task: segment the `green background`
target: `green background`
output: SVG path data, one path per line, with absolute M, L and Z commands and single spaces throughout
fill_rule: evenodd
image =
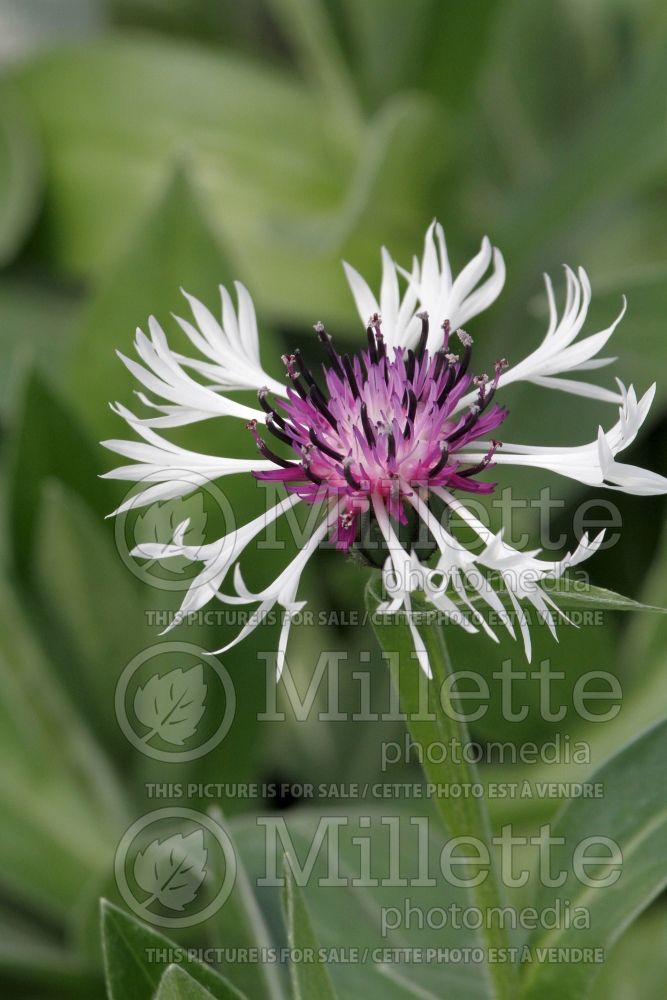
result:
M 404 737 L 400 723 L 286 722 L 261 725 L 265 670 L 257 655 L 277 641 L 269 626 L 223 657 L 237 690 L 237 714 L 231 733 L 216 752 L 177 771 L 136 754 L 119 729 L 113 709 L 116 680 L 134 654 L 161 640 L 144 613 L 176 608 L 179 594 L 141 583 L 122 562 L 106 515 L 123 496 L 121 485 L 97 479 L 114 461 L 96 442 L 126 433 L 106 401 L 132 403 L 134 384 L 113 350 L 130 351 L 135 328 L 154 313 L 167 327 L 183 286 L 215 308 L 218 284 L 243 279 L 258 305 L 264 363 L 276 375 L 287 343 L 312 351 L 311 324 L 320 319 L 352 351 L 360 330 L 340 262 L 348 259 L 375 285 L 382 243 L 407 266 L 434 215 L 444 223 L 454 267 L 460 270 L 486 233 L 505 255 L 509 276 L 501 300 L 471 325 L 481 369 L 500 356 L 519 361 L 547 328 L 541 272 L 558 276 L 562 262 L 585 266 L 594 285 L 589 331 L 609 325 L 626 293 L 629 310 L 611 344 L 621 376 L 641 391 L 657 379 L 657 400 L 639 444 L 622 459 L 667 473 L 667 7 L 648 0 L 224 0 L 0 0 L 0 409 L 2 492 L 0 639 L 0 982 L 10 996 L 35 998 L 104 996 L 98 935 L 98 897 L 114 897 L 113 853 L 124 828 L 149 809 L 147 781 L 381 781 L 379 744 Z M 666 623 L 630 613 L 591 630 L 563 630 L 559 647 L 537 636 L 538 653 L 564 672 L 563 697 L 583 670 L 610 669 L 620 676 L 626 698 L 613 726 L 588 727 L 569 717 L 555 728 L 593 743 L 595 765 L 667 711 Z M 664 500 L 614 496 L 624 522 L 619 542 L 590 563 L 593 582 L 653 604 L 667 604 L 667 543 L 663 540 Z M 667 967 L 667 915 L 659 899 L 619 943 L 593 991 L 607 1000 L 662 998 Z M 591 440 L 611 410 L 581 399 L 522 387 L 514 389 L 505 433 L 510 440 L 574 444 Z M 321 649 L 347 650 L 343 678 L 351 698 L 361 653 L 369 650 L 379 703 L 389 682 L 370 629 L 331 626 L 294 630 L 289 666 L 304 688 Z M 302 588 L 314 611 L 361 611 L 366 574 L 342 556 L 326 551 L 305 574 Z M 366 933 L 360 893 L 307 894 L 315 932 L 323 943 L 354 943 Z M 342 996 L 411 996 L 410 983 L 334 967 L 332 977 Z M 454 634 L 450 644 L 457 669 L 494 668 L 516 649 Z M 222 804 L 251 872 L 260 860 L 253 810 L 270 806 L 231 800 Z M 477 739 L 547 740 L 555 730 L 532 712 L 523 726 L 510 728 L 494 709 L 474 731 Z M 244 453 L 237 427 L 204 425 L 183 436 L 190 446 L 212 453 Z M 558 803 L 491 803 L 494 819 L 534 830 Z M 417 970 L 415 982 L 436 996 L 485 996 L 474 976 L 442 980 L 434 970 Z M 597 495 L 570 481 L 553 483 L 554 496 L 567 501 L 552 529 L 572 537 L 572 509 Z M 253 480 L 224 483 L 232 506 L 249 514 L 262 508 Z M 537 472 L 503 470 L 499 482 L 532 499 L 546 483 Z M 171 636 L 213 650 L 232 637 L 218 628 L 188 626 Z M 271 995 L 247 968 L 225 971 L 250 997 Z M 257 552 L 249 577 L 276 575 L 281 553 Z M 221 944 L 241 933 L 231 917 L 200 933 Z M 303 837 L 317 819 L 317 805 L 287 810 Z M 166 510 L 162 524 L 143 522 L 148 533 L 178 522 L 189 501 Z M 279 936 L 279 900 L 265 901 L 268 932 Z M 537 532 L 536 511 L 528 507 L 518 522 L 523 531 Z M 420 781 L 416 765 L 390 775 Z

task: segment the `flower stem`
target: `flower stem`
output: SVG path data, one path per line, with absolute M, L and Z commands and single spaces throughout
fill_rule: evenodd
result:
M 480 873 L 479 858 L 470 855 L 471 843 L 485 846 L 490 861 L 484 878 L 468 889 L 471 899 L 482 915 L 480 933 L 487 955 L 495 952 L 494 960 L 486 966 L 493 997 L 497 1000 L 513 1000 L 516 996 L 516 969 L 508 956 L 504 962 L 497 957 L 510 945 L 506 930 L 499 919 L 492 919 L 489 913 L 505 906 L 504 894 L 494 858 L 489 817 L 484 799 L 472 792 L 480 786 L 477 768 L 465 755 L 471 739 L 455 695 L 450 694 L 452 667 L 441 625 L 427 621 L 419 625 L 419 632 L 427 652 L 433 675 L 428 681 L 421 671 L 414 653 L 413 639 L 405 615 L 382 616 L 375 613 L 379 602 L 373 580 L 367 588 L 367 603 L 375 631 L 389 665 L 393 682 L 399 693 L 402 707 L 411 735 L 421 750 L 421 764 L 429 782 L 437 786 L 461 786 L 461 795 L 434 795 L 438 811 L 451 839 L 462 838 L 460 857 L 471 857 L 470 864 L 457 866 L 457 876 L 472 883 Z M 429 754 L 431 748 L 443 745 L 447 753 Z

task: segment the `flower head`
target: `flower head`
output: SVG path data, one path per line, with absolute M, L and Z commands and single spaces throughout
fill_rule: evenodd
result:
M 261 480 L 281 480 L 304 501 L 337 503 L 338 514 L 333 533 L 339 549 L 348 550 L 357 538 L 359 516 L 371 510 L 375 499 L 384 504 L 390 516 L 404 524 L 415 491 L 440 487 L 479 493 L 491 492 L 494 485 L 476 478 L 489 464 L 499 442 L 492 439 L 483 458 L 470 463 L 457 456 L 476 440 L 485 439 L 502 423 L 506 410 L 492 402 L 503 365 L 497 364 L 492 382 L 485 376 L 472 376 L 469 372 L 473 339 L 463 331 L 457 331 L 462 350 L 460 357 L 451 350 L 449 321 L 443 324 L 440 347 L 431 354 L 426 347 L 429 335 L 429 315 L 421 312 L 421 334 L 415 350 L 401 346 L 388 351 L 379 314 L 372 315 L 367 331 L 368 348 L 353 356 L 339 355 L 321 323 L 315 328 L 326 354 L 322 389 L 298 352 L 284 359 L 290 384 L 287 400 L 270 404 L 267 389 L 260 389 L 259 400 L 266 412 L 265 428 L 294 452 L 294 459 L 283 460 L 269 449 L 257 429 L 256 419 L 249 424 L 262 454 L 276 463 L 276 469 L 254 473 Z M 472 390 L 473 401 L 463 409 L 459 403 Z
M 587 274 L 566 269 L 566 302 L 559 318 L 551 282 L 545 279 L 551 320 L 543 341 L 526 359 L 511 367 L 499 359 L 491 373 L 475 373 L 472 336 L 460 327 L 494 302 L 504 283 L 504 259 L 486 238 L 478 255 L 453 280 L 442 228 L 434 222 L 426 234 L 423 257 L 404 272 L 383 249 L 383 275 L 379 301 L 356 270 L 346 265 L 346 274 L 367 334 L 354 354 L 340 354 L 322 323 L 314 326 L 324 365 L 312 372 L 299 351 L 284 356 L 285 384 L 266 375 L 260 362 L 256 315 L 248 291 L 237 282 L 237 308 L 223 287 L 219 320 L 198 300 L 188 296 L 193 320 L 177 319 L 199 356 L 192 359 L 172 350 L 158 322 L 149 319 L 150 338 L 137 330 L 136 349 L 142 364 L 123 357 L 124 363 L 154 398 L 138 394 L 151 415 L 139 417 L 117 403 L 114 408 L 144 441 L 106 441 L 106 447 L 134 461 L 106 475 L 144 484 L 116 512 L 183 495 L 223 476 L 243 473 L 284 486 L 286 496 L 270 510 L 222 538 L 195 549 L 185 542 L 187 524 L 180 524 L 171 540 L 137 546 L 135 556 L 162 560 L 178 556 L 201 563 L 173 625 L 214 598 L 229 604 L 258 603 L 258 613 L 229 646 L 241 640 L 275 604 L 284 610 L 277 666 L 282 669 L 291 617 L 305 603 L 297 599 L 300 577 L 308 560 L 327 537 L 343 552 L 359 546 L 362 521 L 373 523 L 383 540 L 386 612 L 411 611 L 411 595 L 416 591 L 447 617 L 472 633 L 480 629 L 497 638 L 478 606 L 490 607 L 513 636 L 516 617 L 528 657 L 531 643 L 524 605 L 536 608 L 554 634 L 558 609 L 542 584 L 592 555 L 603 539 L 583 537 L 576 550 L 555 563 L 537 558 L 539 553 L 518 551 L 482 523 L 466 505 L 465 496 L 494 490 L 485 473 L 495 464 L 528 465 L 593 485 L 638 494 L 667 493 L 666 478 L 616 461 L 616 455 L 632 443 L 646 418 L 655 387 L 640 398 L 618 381 L 618 391 L 570 377 L 612 363 L 598 357 L 625 311 L 605 330 L 580 338 L 591 297 Z M 601 426 L 589 444 L 557 447 L 500 442 L 506 409 L 497 399 L 518 380 L 618 405 L 619 418 L 606 432 Z M 279 517 L 300 503 L 313 507 L 315 523 L 307 542 L 277 578 L 255 594 L 246 587 L 238 564 L 246 546 Z M 262 458 L 235 459 L 197 453 L 174 445 L 156 431 L 215 417 L 243 420 Z M 426 533 L 434 551 L 423 561 L 413 538 L 405 539 L 405 526 L 416 521 Z M 453 513 L 476 535 L 479 543 L 471 552 L 448 527 Z M 236 401 L 231 394 L 240 389 L 256 390 L 259 409 Z M 427 673 L 430 667 L 417 629 L 411 624 L 418 657 Z M 501 581 L 508 609 L 492 583 L 493 575 Z

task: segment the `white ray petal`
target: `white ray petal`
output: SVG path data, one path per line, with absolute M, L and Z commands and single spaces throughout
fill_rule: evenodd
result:
M 597 438 L 585 445 L 561 447 L 504 443 L 502 449 L 495 453 L 494 464 L 519 465 L 547 470 L 592 486 L 601 486 L 637 495 L 651 495 L 667 493 L 667 478 L 641 468 L 617 463 L 614 457 L 633 443 L 648 414 L 655 392 L 655 384 L 638 401 L 632 385 L 627 389 L 619 382 L 622 404 L 619 408 L 619 419 L 607 432 L 599 428 Z M 489 446 L 483 442 L 475 442 L 472 446 L 476 450 L 456 455 L 462 461 L 473 461 L 477 455 Z
M 378 302 L 366 281 L 354 267 L 344 261 L 343 265 L 346 277 L 351 291 L 362 323 L 366 326 L 373 314 L 380 312 L 380 307 Z
M 610 339 L 625 313 L 628 304 L 623 297 L 621 311 L 611 324 L 602 331 L 577 340 L 586 320 L 591 298 L 591 285 L 586 273 L 581 267 L 576 274 L 566 266 L 566 299 L 562 315 L 559 319 L 551 280 L 545 274 L 545 281 L 549 312 L 549 325 L 541 344 L 525 358 L 502 372 L 499 381 L 499 389 L 521 381 L 532 382 L 541 386 L 617 404 L 620 400 L 616 393 L 593 384 L 557 377 L 564 374 L 594 369 L 613 362 L 611 358 L 600 359 L 596 357 Z M 474 401 L 474 392 L 462 397 L 457 411 Z
M 454 330 L 490 306 L 502 289 L 506 277 L 502 255 L 485 237 L 478 253 L 453 281 L 442 225 L 434 221 L 427 230 L 421 260 L 415 259 L 412 269 L 407 271 L 396 264 L 386 249 L 381 250 L 383 267 L 379 301 L 361 275 L 350 264 L 344 263 L 345 272 L 362 322 L 366 324 L 373 313 L 379 312 L 382 319 L 382 330 L 388 344 L 394 347 L 411 347 L 418 340 L 421 325 L 415 314 L 425 311 L 429 314 L 430 326 L 428 346 L 431 351 L 442 345 L 442 324 L 447 318 Z M 407 283 L 401 297 L 398 279 L 400 273 Z M 482 280 L 491 266 L 492 270 L 486 280 Z
M 307 562 L 312 556 L 335 520 L 338 510 L 337 504 L 320 523 L 299 553 L 273 582 L 259 592 L 250 592 L 243 582 L 238 564 L 235 568 L 235 585 L 238 595 L 228 595 L 217 591 L 215 595 L 221 602 L 234 605 L 259 602 L 261 610 L 265 613 L 278 603 L 285 611 L 278 650 L 277 671 L 279 677 L 284 665 L 287 642 L 292 616 L 304 606 L 305 602 L 297 602 L 296 597 L 302 573 Z M 238 636 L 225 646 L 213 652 L 222 653 L 238 643 L 260 623 L 258 620 L 249 622 Z
M 179 609 L 166 631 L 175 627 L 188 615 L 200 609 L 218 595 L 225 578 L 250 542 L 270 524 L 300 502 L 298 496 L 290 495 L 275 506 L 234 531 L 214 542 L 203 546 L 190 546 L 183 543 L 182 538 L 160 547 L 154 543 L 138 545 L 132 553 L 138 557 L 162 560 L 177 557 L 184 557 L 192 562 L 203 562 L 203 568 L 190 584 Z

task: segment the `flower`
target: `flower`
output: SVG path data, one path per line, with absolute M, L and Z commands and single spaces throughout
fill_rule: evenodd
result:
M 442 227 L 434 222 L 427 231 L 422 259 L 403 271 L 383 249 L 383 272 L 379 300 L 359 273 L 346 264 L 346 275 L 367 335 L 354 355 L 340 354 L 322 323 L 314 325 L 324 361 L 322 377 L 311 371 L 298 350 L 284 357 L 285 385 L 269 377 L 261 366 L 255 309 L 246 287 L 236 282 L 237 306 L 223 287 L 219 320 L 199 300 L 186 295 L 193 318 L 176 320 L 198 354 L 194 359 L 173 351 L 155 318 L 149 320 L 149 337 L 138 329 L 135 347 L 141 363 L 121 356 L 130 371 L 153 398 L 138 394 L 151 413 L 140 418 L 118 403 L 112 407 L 143 440 L 103 442 L 107 448 L 133 461 L 105 475 L 142 484 L 114 513 L 185 495 L 223 476 L 246 473 L 284 488 L 285 498 L 256 519 L 201 547 L 186 544 L 187 521 L 179 525 L 170 541 L 140 544 L 132 553 L 140 558 L 164 560 L 178 556 L 202 564 L 170 628 L 214 598 L 226 604 L 258 604 L 257 612 L 224 651 L 245 637 L 276 604 L 284 612 L 278 652 L 278 674 L 282 671 L 291 619 L 305 605 L 297 596 L 303 568 L 325 538 L 343 552 L 362 547 L 360 529 L 365 520 L 379 531 L 386 555 L 382 575 L 388 598 L 380 609 L 388 613 L 406 612 L 421 666 L 429 674 L 427 653 L 412 619 L 411 597 L 415 592 L 465 630 L 498 637 L 478 608 L 491 608 L 513 637 L 514 623 L 493 582 L 499 580 L 519 626 L 528 659 L 532 646 L 525 605 L 535 608 L 555 636 L 558 608 L 543 584 L 594 554 L 604 535 L 584 536 L 575 550 L 556 563 L 537 558 L 539 551 L 520 552 L 483 524 L 466 505 L 465 496 L 492 492 L 495 485 L 484 477 L 493 464 L 528 465 L 592 485 L 642 495 L 667 492 L 666 478 L 616 461 L 616 456 L 633 442 L 648 413 L 656 387 L 639 398 L 619 381 L 617 391 L 572 377 L 613 362 L 599 356 L 626 309 L 604 330 L 580 338 L 592 294 L 586 272 L 566 269 L 566 301 L 560 318 L 551 281 L 546 277 L 550 322 L 542 343 L 516 366 L 499 359 L 491 376 L 472 373 L 473 339 L 461 326 L 492 304 L 503 288 L 505 273 L 502 255 L 484 238 L 479 253 L 453 279 Z M 585 445 L 550 447 L 499 442 L 507 409 L 496 401 L 519 380 L 618 406 L 619 420 Z M 299 552 L 274 581 L 255 593 L 245 585 L 238 562 L 247 546 L 280 516 L 297 505 L 310 505 L 315 515 L 312 532 Z M 196 453 L 170 443 L 159 431 L 215 417 L 243 420 L 262 458 L 235 459 Z M 404 535 L 419 524 L 435 551 L 426 559 Z M 478 537 L 473 552 L 447 525 L 453 513 Z M 234 392 L 256 390 L 259 409 L 236 401 Z

